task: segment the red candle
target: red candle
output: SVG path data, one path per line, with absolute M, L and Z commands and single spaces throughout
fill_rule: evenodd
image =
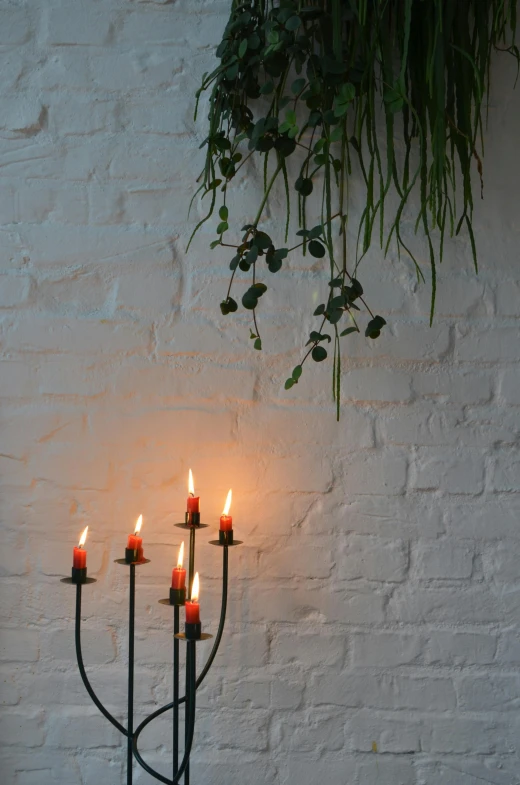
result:
M 132 550 L 138 550 L 138 559 L 143 559 L 143 549 L 142 544 L 144 539 L 139 535 L 142 524 L 142 516 L 141 514 L 137 520 L 135 529 L 134 534 L 128 534 L 127 549 Z
M 227 497 L 223 512 L 220 518 L 220 531 L 232 531 L 232 516 L 228 514 L 230 509 L 232 498 L 232 490 L 230 489 Z
M 83 532 L 80 538 L 78 546 L 73 548 L 73 567 L 76 569 L 85 569 L 87 560 L 87 553 L 83 546 L 84 546 L 86 540 L 88 529 L 88 525 Z
M 186 571 L 183 567 L 184 546 L 184 542 L 182 542 L 179 551 L 177 567 L 172 570 L 172 579 L 171 588 L 179 590 L 185 588 L 186 576 Z
M 187 501 L 187 513 L 200 513 L 200 508 L 199 504 L 200 500 L 200 497 L 195 497 L 194 490 L 194 486 L 193 477 L 191 469 L 189 471 L 189 495 Z
M 199 576 L 197 571 L 194 577 L 191 600 L 185 603 L 186 624 L 200 624 L 200 606 L 198 601 L 199 589 Z

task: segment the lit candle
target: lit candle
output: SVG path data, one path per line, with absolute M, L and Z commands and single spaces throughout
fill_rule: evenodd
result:
M 137 520 L 134 532 L 134 534 L 128 535 L 127 550 L 137 551 L 137 560 L 141 560 L 143 557 L 143 549 L 142 545 L 143 539 L 139 534 L 142 526 L 143 518 L 142 513 Z
M 179 551 L 177 565 L 172 571 L 172 579 L 171 588 L 179 590 L 181 589 L 185 589 L 186 575 L 186 571 L 183 567 L 184 549 L 184 542 L 182 542 Z
M 185 606 L 186 620 L 186 624 L 200 624 L 200 606 L 198 601 L 199 595 L 199 576 L 197 571 L 194 577 L 191 600 L 186 602 Z
M 200 509 L 199 505 L 200 497 L 195 497 L 193 476 L 191 469 L 189 469 L 189 482 L 188 480 L 189 495 L 187 501 L 187 513 L 199 513 Z
M 220 531 L 232 531 L 232 516 L 228 514 L 230 509 L 232 498 L 232 490 L 230 489 L 228 493 L 225 505 L 222 514 L 220 518 Z
M 83 549 L 87 538 L 88 526 L 87 526 L 81 535 L 78 546 L 73 548 L 73 569 L 85 569 L 87 560 L 87 551 Z

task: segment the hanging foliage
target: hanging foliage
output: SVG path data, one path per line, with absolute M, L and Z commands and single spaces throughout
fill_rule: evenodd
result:
M 466 230 L 469 235 L 476 270 L 477 256 L 472 225 L 473 204 L 472 169 L 476 168 L 482 189 L 482 129 L 491 57 L 495 48 L 510 53 L 520 62 L 520 54 L 515 44 L 517 0 L 279 0 L 233 2 L 229 21 L 216 52 L 219 63 L 212 73 L 204 75 L 200 91 L 210 91 L 206 156 L 198 191 L 208 202 L 208 211 L 193 233 L 218 210 L 219 220 L 211 247 L 230 248 L 230 283 L 220 306 L 223 314 L 235 313 L 240 305 L 251 312 L 253 348 L 262 349 L 257 312 L 272 275 L 280 271 L 293 250 L 327 262 L 329 278 L 321 304 L 313 311 L 317 321 L 301 360 L 285 383 L 286 390 L 298 382 L 308 357 L 321 363 L 333 349 L 333 390 L 339 412 L 342 339 L 358 331 L 375 340 L 387 322 L 371 310 L 357 272 L 361 259 L 375 241 L 386 255 L 391 243 L 413 260 L 418 279 L 424 280 L 423 273 L 403 235 L 403 213 L 412 193 L 418 206 L 415 228 L 426 235 L 431 271 L 431 320 L 434 314 L 436 291 L 436 264 L 442 260 L 445 238 Z M 233 225 L 226 196 L 242 167 L 253 155 L 262 159 L 263 183 L 257 212 L 244 227 Z M 354 248 L 346 241 L 349 210 L 348 187 L 354 165 L 361 174 L 365 195 Z M 281 179 L 286 197 L 286 212 L 277 236 L 271 236 L 261 224 L 272 187 Z M 296 237 L 289 238 L 291 205 L 294 201 L 298 222 Z M 398 195 L 389 221 L 385 210 L 391 190 Z

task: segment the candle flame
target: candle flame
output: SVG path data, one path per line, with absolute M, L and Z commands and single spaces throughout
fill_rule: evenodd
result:
M 184 542 L 182 542 L 180 547 L 179 550 L 177 564 L 177 569 L 181 569 L 183 565 L 184 553 Z
M 138 535 L 141 529 L 143 518 L 142 513 L 137 520 L 136 523 L 134 534 L 137 535 Z
M 222 515 L 228 516 L 231 505 L 232 499 L 232 490 L 230 489 L 228 493 L 225 505 L 223 511 Z
M 189 474 L 188 487 L 190 496 L 195 497 L 194 484 L 192 471 L 190 468 L 189 470 Z
M 199 575 L 196 571 L 195 575 L 192 588 L 191 597 L 191 601 L 194 602 L 198 602 L 199 596 Z
M 79 548 L 82 548 L 85 544 L 87 536 L 88 528 L 89 528 L 87 525 L 86 527 L 82 533 L 79 540 Z

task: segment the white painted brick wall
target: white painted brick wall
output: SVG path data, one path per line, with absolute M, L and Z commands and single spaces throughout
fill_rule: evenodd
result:
M 265 352 L 251 351 L 245 320 L 221 317 L 218 306 L 227 281 L 227 257 L 207 250 L 212 231 L 206 226 L 186 256 L 186 243 L 201 206 L 187 222 L 186 211 L 200 163 L 205 120 L 192 124 L 193 96 L 223 28 L 229 1 L 13 0 L 0 8 L 1 107 L 0 226 L 1 479 L 3 544 L 0 554 L 0 765 L 2 785 L 116 785 L 124 782 L 122 740 L 91 704 L 75 668 L 73 640 L 74 593 L 57 580 L 70 569 L 71 550 L 84 523 L 90 524 L 89 569 L 99 582 L 84 591 L 84 654 L 94 686 L 108 706 L 124 721 L 126 638 L 126 574 L 113 564 L 138 513 L 143 511 L 145 546 L 152 563 L 139 571 L 136 642 L 138 719 L 170 698 L 170 617 L 156 600 L 165 594 L 180 535 L 171 525 L 182 517 L 187 467 L 193 467 L 206 521 L 216 523 L 229 484 L 234 490 L 236 533 L 246 544 L 232 552 L 229 615 L 221 651 L 200 695 L 193 785 L 309 785 L 323 781 L 336 785 L 519 785 L 520 456 L 518 141 L 520 137 L 520 92 L 513 93 L 514 65 L 505 58 L 496 64 L 486 143 L 485 202 L 476 201 L 476 229 L 482 272 L 475 278 L 467 236 L 450 244 L 439 279 L 438 317 L 432 330 L 427 325 L 428 293 L 417 289 L 411 265 L 371 252 L 359 276 L 389 328 L 375 344 L 356 336 L 345 343 L 342 421 L 336 426 L 326 368 L 313 366 L 289 394 L 282 389 L 286 374 L 300 356 L 301 322 L 310 327 L 307 304 L 292 291 L 291 282 L 308 261 L 297 258 L 263 301 Z M 219 613 L 219 557 L 200 537 L 203 623 L 214 633 Z M 167 721 L 142 738 L 151 764 L 168 771 L 170 733 Z M 239 224 L 249 220 L 258 197 L 252 180 L 232 199 Z M 317 275 L 307 282 L 309 297 L 324 283 Z M 137 768 L 135 785 L 153 781 Z

